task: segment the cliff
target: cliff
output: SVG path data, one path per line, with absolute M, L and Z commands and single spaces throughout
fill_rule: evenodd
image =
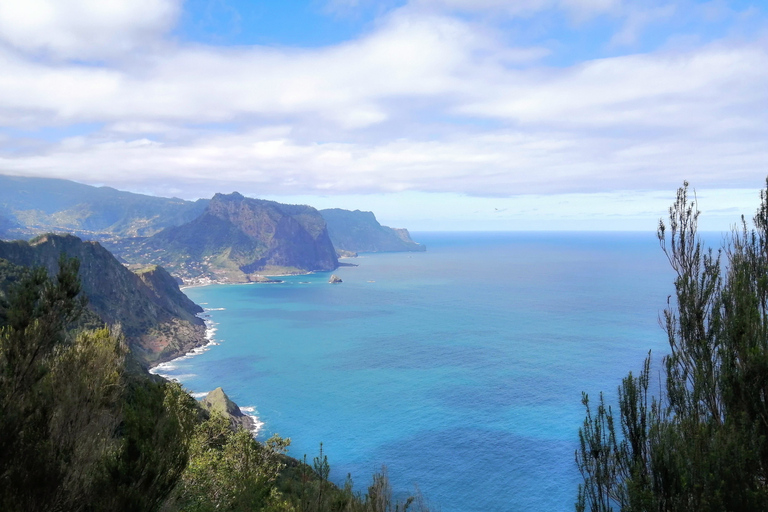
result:
M 180 291 L 177 283 L 166 271 L 159 267 L 147 269 L 137 274 L 127 269 L 97 242 L 85 242 L 72 235 L 54 235 L 48 234 L 29 241 L 0 242 L 0 259 L 15 266 L 30 267 L 42 266 L 53 276 L 58 270 L 58 260 L 62 253 L 80 260 L 79 276 L 82 284 L 82 291 L 88 298 L 88 310 L 103 323 L 120 326 L 133 355 L 144 366 L 175 358 L 206 342 L 204 322 L 195 315 L 203 310 L 191 301 Z
M 370 252 L 426 251 L 426 247 L 413 241 L 405 228 L 396 229 L 380 225 L 373 213 L 359 210 L 352 211 L 340 209 L 325 209 L 320 212 L 327 224 L 329 234 L 336 250 L 341 254 L 347 253 Z
M 338 265 L 338 260 L 323 219 L 317 210 L 308 206 L 282 204 L 270 201 L 248 198 L 237 193 L 217 194 L 211 199 L 202 215 L 188 223 L 166 229 L 148 238 L 123 241 L 110 247 L 128 261 L 145 264 L 159 263 L 188 283 L 207 279 L 228 282 L 245 282 L 256 278 L 256 274 L 278 274 L 334 270 Z

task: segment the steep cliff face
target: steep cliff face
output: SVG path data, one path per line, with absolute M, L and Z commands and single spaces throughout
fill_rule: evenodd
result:
M 383 226 L 377 221 L 373 213 L 359 210 L 352 211 L 340 209 L 326 209 L 320 211 L 327 224 L 329 234 L 336 249 L 340 251 L 355 252 L 389 252 L 412 251 L 425 251 L 426 247 L 413 241 L 406 229 Z
M 318 211 L 308 206 L 286 205 L 270 201 L 247 198 L 237 193 L 215 195 L 202 215 L 188 223 L 167 229 L 147 239 L 126 241 L 114 247 L 115 251 L 128 261 L 140 263 L 159 263 L 186 281 L 206 279 L 233 282 L 249 281 L 249 275 L 258 273 L 271 274 L 332 270 L 338 266 L 338 261 L 324 221 Z
M 198 319 L 195 314 L 203 312 L 202 308 L 196 304 L 191 300 L 180 290 L 178 281 L 172 276 L 162 267 L 155 265 L 147 266 L 133 271 L 153 294 L 153 301 L 159 304 L 168 311 L 180 317 L 190 321 L 194 318 L 197 322 Z
M 176 357 L 195 347 L 205 343 L 205 323 L 195 315 L 203 310 L 184 296 L 173 278 L 161 268 L 149 269 L 137 275 L 126 268 L 97 242 L 85 242 L 72 235 L 52 235 L 48 234 L 29 241 L 0 242 L 0 257 L 15 265 L 28 267 L 43 266 L 53 275 L 58 271 L 58 261 L 61 253 L 80 259 L 80 277 L 83 291 L 89 299 L 88 309 L 102 321 L 110 325 L 120 325 L 133 354 L 142 364 L 147 365 Z

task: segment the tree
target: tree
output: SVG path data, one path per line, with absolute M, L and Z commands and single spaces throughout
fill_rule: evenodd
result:
M 664 359 L 658 397 L 650 396 L 650 353 L 638 377 L 629 374 L 620 384 L 618 426 L 611 407 L 606 405 L 602 396 L 593 415 L 587 394 L 582 395 L 587 415 L 579 434 L 580 446 L 575 458 L 584 481 L 579 490 L 576 509 L 596 511 L 693 510 L 765 510 L 768 501 L 768 193 L 763 191 L 752 231 L 743 218 L 719 251 L 704 250 L 697 234 L 698 209 L 695 197 L 689 201 L 686 182 L 670 209 L 669 228 L 661 221 L 657 237 L 675 273 L 675 299 L 664 312 L 663 321 L 671 351 Z
M 80 293 L 77 260 L 61 256 L 58 275 L 51 279 L 44 268 L 26 269 L 0 264 L 5 276 L 12 275 L 14 283 L 0 305 L 0 479 L 0 510 L 153 510 L 159 508 L 175 485 L 187 463 L 188 446 L 197 413 L 194 399 L 176 384 L 152 381 L 147 375 L 128 375 L 125 368 L 127 349 L 118 330 L 102 327 L 85 331 L 79 325 L 87 301 Z
M 115 447 L 113 433 L 117 424 L 114 404 L 121 392 L 122 366 L 125 349 L 119 336 L 113 336 L 108 329 L 77 333 L 71 329 L 83 310 L 86 301 L 80 295 L 77 260 L 61 257 L 58 275 L 50 279 L 44 269 L 35 269 L 24 273 L 9 293 L 0 327 L 0 508 L 7 510 L 68 509 L 77 510 L 89 499 L 102 469 L 103 456 Z
M 189 511 L 228 510 L 292 510 L 277 491 L 275 483 L 284 466 L 280 457 L 286 450 L 291 440 L 274 436 L 264 443 L 259 443 L 253 439 L 250 432 L 241 428 L 232 430 L 229 419 L 215 412 L 209 419 L 197 425 L 191 442 L 189 463 L 185 470 L 172 502 L 174 507 Z

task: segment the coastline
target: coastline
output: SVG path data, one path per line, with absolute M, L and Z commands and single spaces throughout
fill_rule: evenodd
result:
M 159 376 L 167 380 L 177 382 L 183 385 L 179 378 L 184 376 L 175 376 L 164 372 L 175 369 L 174 363 L 197 356 L 220 344 L 215 338 L 215 334 L 217 330 L 217 325 L 210 317 L 207 313 L 210 311 L 220 311 L 225 308 L 204 308 L 205 312 L 198 315 L 205 323 L 205 339 L 208 341 L 204 345 L 198 346 L 179 356 L 151 367 L 147 370 L 150 374 Z M 238 408 L 247 420 L 248 425 L 248 429 L 255 439 L 264 426 L 264 422 L 258 417 L 255 406 L 250 406 L 240 407 L 238 404 Z M 202 397 L 206 396 L 208 392 L 189 393 L 198 401 Z
M 193 348 L 183 354 L 151 366 L 148 370 L 150 374 L 160 376 L 168 380 L 179 381 L 172 376 L 160 372 L 164 370 L 171 370 L 175 368 L 174 363 L 184 359 L 190 358 L 205 352 L 211 347 L 219 344 L 215 339 L 216 325 L 205 312 L 213 310 L 206 308 L 204 313 L 196 315 L 203 320 L 205 324 L 205 333 L 204 337 L 206 343 Z
M 242 281 L 236 280 L 231 280 L 227 278 L 221 279 L 214 279 L 207 277 L 191 280 L 188 282 L 183 282 L 179 285 L 179 289 L 183 290 L 187 288 L 208 286 L 211 285 L 225 285 L 260 284 L 281 283 L 281 280 L 271 279 L 275 278 L 314 274 L 319 271 L 312 271 L 302 272 L 294 272 L 271 274 L 245 274 L 247 279 Z M 350 266 L 346 264 L 341 266 Z M 336 269 L 327 271 L 331 272 Z

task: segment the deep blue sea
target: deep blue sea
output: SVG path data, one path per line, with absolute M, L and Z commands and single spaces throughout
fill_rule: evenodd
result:
M 252 406 L 263 424 L 260 439 L 275 433 L 292 438 L 291 456 L 312 459 L 322 441 L 336 482 L 341 483 L 350 472 L 358 490 L 365 491 L 371 475 L 385 463 L 396 490 L 407 493 L 416 483 L 432 505 L 444 512 L 572 511 L 580 476 L 573 460 L 584 412 L 580 399 L 583 390 L 595 399 L 601 389 L 614 398 L 619 381 L 631 370 L 637 371 L 649 349 L 662 356 L 669 347 L 658 320 L 673 289 L 673 275 L 654 233 L 415 233 L 413 238 L 427 246 L 426 253 L 363 254 L 348 261 L 359 265 L 335 270 L 344 283 L 329 285 L 329 273 L 287 277 L 282 284 L 220 285 L 185 289 L 189 297 L 206 308 L 215 327 L 216 345 L 198 356 L 176 361 L 162 372 L 178 379 L 192 392 L 204 393 L 220 385 L 241 406 Z

